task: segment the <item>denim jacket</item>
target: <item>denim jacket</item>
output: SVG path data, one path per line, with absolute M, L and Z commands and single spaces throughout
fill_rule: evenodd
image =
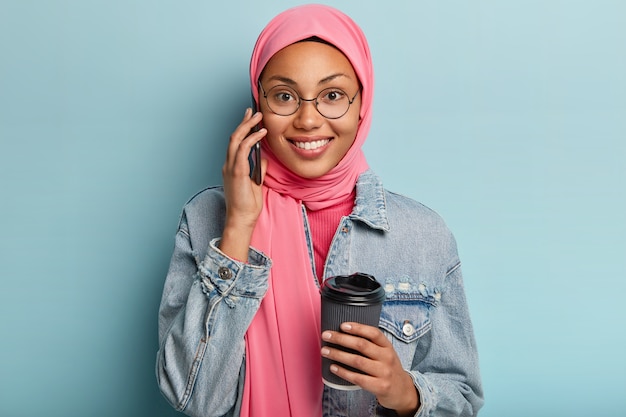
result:
M 358 178 L 355 205 L 351 214 L 341 220 L 330 247 L 323 274 L 324 278 L 336 275 L 363 272 L 375 276 L 384 286 L 386 293 L 379 326 L 392 343 L 405 369 L 412 377 L 419 394 L 421 404 L 416 416 L 475 416 L 483 402 L 476 346 L 465 297 L 459 259 L 454 238 L 440 217 L 428 208 L 408 198 L 384 190 L 378 177 L 370 169 Z M 200 192 L 185 205 L 176 235 L 174 251 L 165 284 L 159 312 L 159 348 L 156 365 L 158 383 L 163 394 L 174 408 L 191 416 L 239 416 L 245 373 L 245 350 L 244 335 L 266 291 L 271 261 L 262 253 L 250 247 L 248 263 L 243 263 L 228 257 L 217 248 L 224 225 L 225 203 L 222 187 L 213 187 Z M 392 416 L 397 414 L 378 405 L 375 397 L 365 390 L 341 391 L 324 387 L 323 400 L 323 416 Z M 312 258 L 312 244 L 303 207 L 309 253 Z

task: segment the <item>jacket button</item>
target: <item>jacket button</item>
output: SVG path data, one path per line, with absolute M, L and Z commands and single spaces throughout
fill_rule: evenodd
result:
M 415 329 L 413 325 L 411 323 L 407 322 L 404 323 L 402 330 L 405 336 L 410 336 L 414 334 L 415 333 Z
M 224 280 L 228 280 L 232 278 L 232 272 L 229 268 L 225 267 L 220 267 L 218 270 L 218 275 L 220 279 Z

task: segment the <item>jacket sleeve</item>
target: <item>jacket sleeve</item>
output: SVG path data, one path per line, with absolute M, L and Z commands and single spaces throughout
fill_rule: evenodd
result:
M 221 416 L 232 415 L 241 398 L 245 351 L 244 335 L 266 291 L 271 261 L 261 253 L 250 249 L 248 264 L 228 258 L 217 247 L 218 239 L 211 239 L 208 249 L 203 248 L 201 258 L 193 247 L 186 216 L 184 211 L 175 240 L 175 247 L 166 279 L 159 311 L 159 347 L 156 363 L 156 373 L 160 390 L 173 407 L 191 416 Z
M 450 234 L 450 240 L 447 246 L 452 263 L 446 273 L 441 298 L 438 307 L 433 309 L 431 316 L 432 327 L 429 333 L 430 345 L 425 356 L 421 361 L 415 358 L 410 373 L 420 394 L 421 405 L 415 417 L 438 416 L 476 416 L 483 403 L 483 395 L 480 376 L 477 349 L 465 294 L 460 264 L 457 253 L 454 237 Z

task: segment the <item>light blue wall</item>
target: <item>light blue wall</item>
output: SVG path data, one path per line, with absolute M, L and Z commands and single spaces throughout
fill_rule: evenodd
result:
M 388 187 L 413 197 L 441 212 L 458 238 L 480 352 L 487 400 L 482 417 L 563 416 L 623 417 L 626 406 L 626 301 L 626 167 L 626 3 L 620 0 L 344 1 L 333 2 L 358 20 L 370 39 L 377 76 L 375 120 L 365 153 Z M 247 63 L 256 35 L 273 14 L 298 2 L 197 1 L 81 0 L 0 0 L 0 415 L 10 417 L 132 417 L 176 416 L 157 391 L 153 369 L 157 341 L 156 314 L 180 209 L 188 197 L 206 185 L 219 182 L 226 140 L 248 105 Z

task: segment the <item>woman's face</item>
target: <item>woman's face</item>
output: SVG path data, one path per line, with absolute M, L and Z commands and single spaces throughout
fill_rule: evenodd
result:
M 268 132 L 265 139 L 275 156 L 290 170 L 301 177 L 311 179 L 324 175 L 337 165 L 347 152 L 355 140 L 359 119 L 361 101 L 358 79 L 348 59 L 337 48 L 318 42 L 301 42 L 289 46 L 281 50 L 272 57 L 265 67 L 260 80 L 263 89 L 259 91 L 260 110 L 263 114 L 263 124 Z M 323 90 L 330 88 L 344 90 L 348 100 L 354 99 L 348 110 L 341 118 L 329 119 L 321 115 L 315 107 L 315 101 L 301 101 L 300 106 L 294 114 L 283 116 L 273 113 L 263 95 L 278 85 L 288 86 L 303 99 L 313 99 Z M 275 89 L 279 94 L 278 98 L 283 101 L 293 99 L 282 91 Z M 334 100 L 338 96 L 332 92 L 325 96 Z

